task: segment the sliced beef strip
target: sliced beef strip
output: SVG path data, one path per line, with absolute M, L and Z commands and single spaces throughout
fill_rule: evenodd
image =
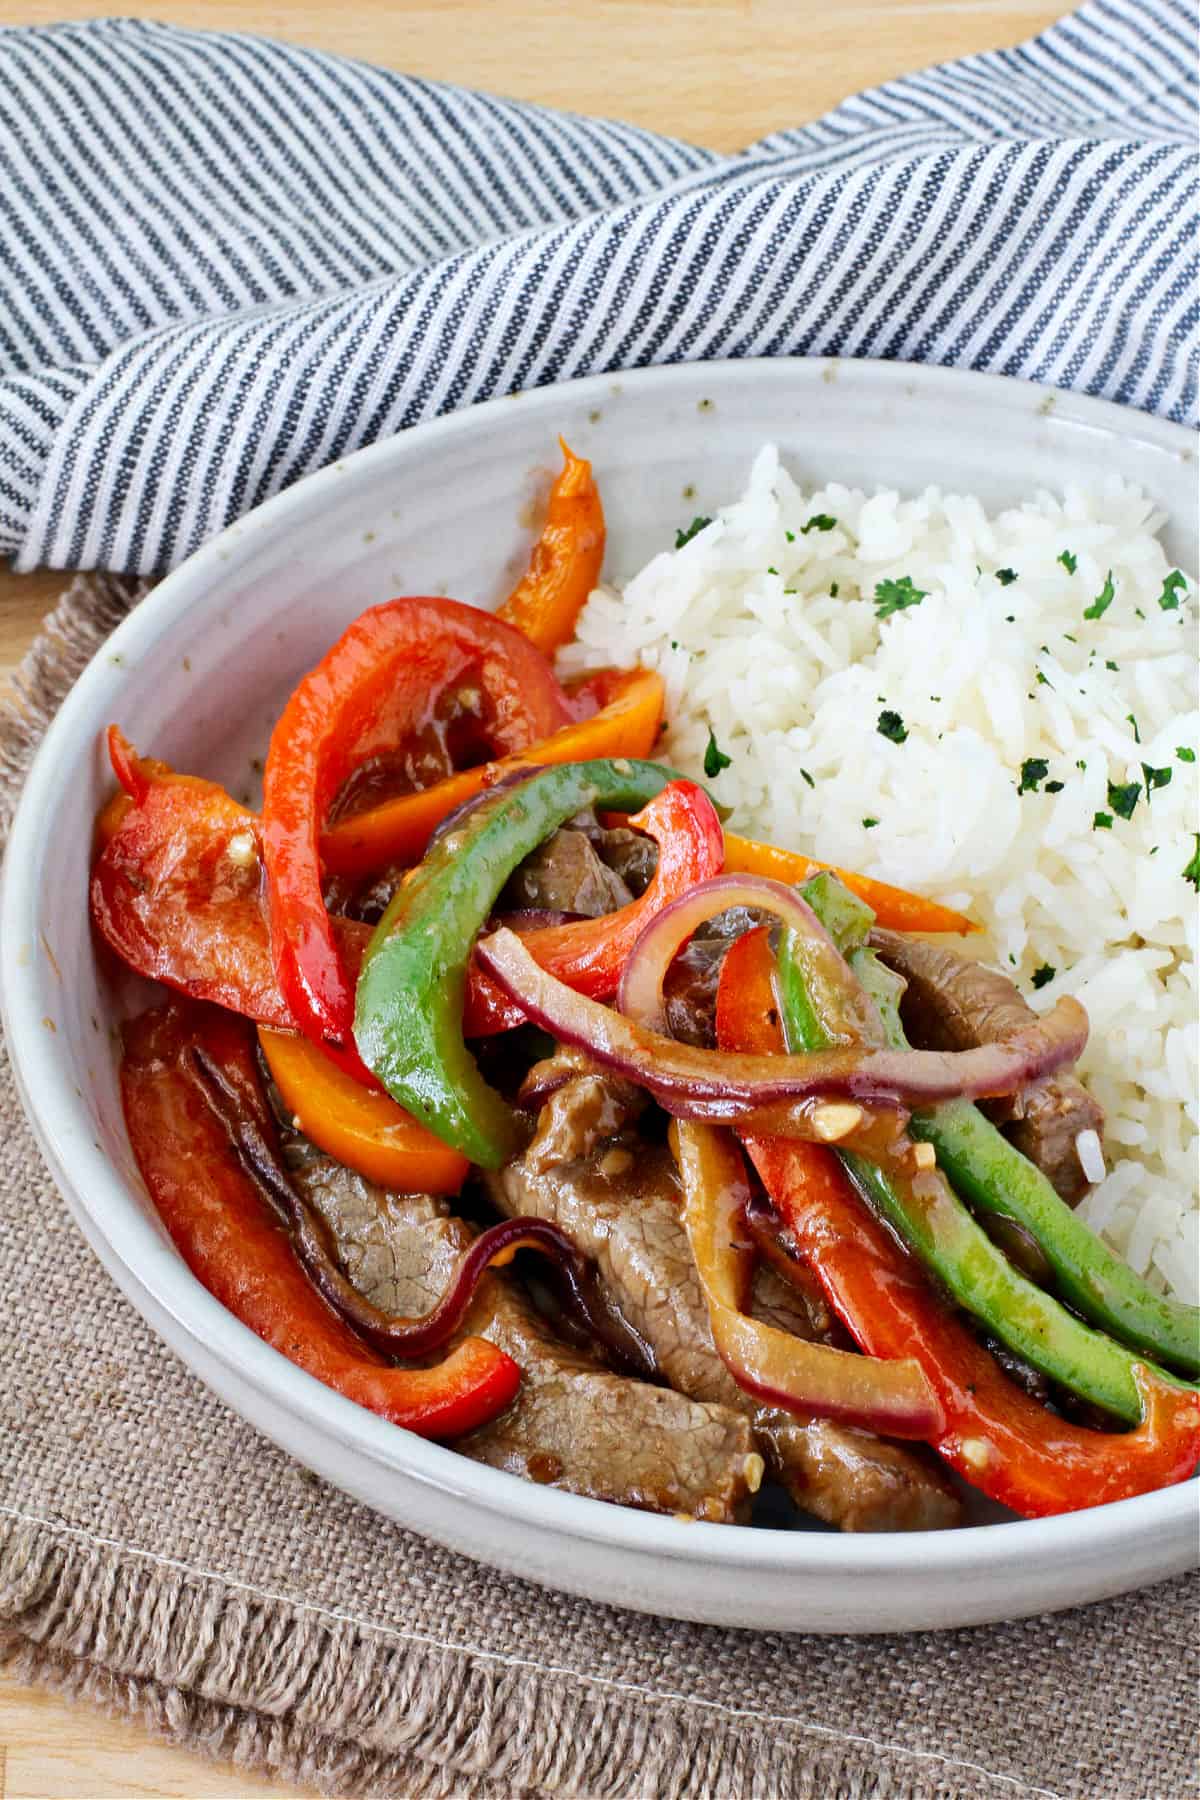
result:
M 539 1483 L 633 1507 L 727 1522 L 744 1515 L 762 1471 L 747 1419 L 733 1408 L 693 1401 L 676 1392 L 613 1373 L 584 1353 L 558 1340 L 512 1276 L 494 1273 L 486 1276 L 461 1329 L 463 1334 L 482 1335 L 506 1350 L 523 1368 L 521 1389 L 506 1413 L 458 1442 L 455 1448 L 475 1460 Z M 335 1237 L 346 1275 L 380 1309 L 410 1317 L 425 1313 L 444 1290 L 473 1233 L 439 1198 L 384 1192 L 292 1134 L 285 1145 L 291 1177 L 326 1219 Z
M 486 1179 L 495 1205 L 507 1215 L 530 1214 L 556 1222 L 594 1262 L 625 1317 L 653 1351 L 664 1379 L 694 1400 L 741 1410 L 753 1423 L 755 1438 L 767 1463 L 802 1508 L 847 1530 L 905 1530 L 955 1525 L 960 1505 L 937 1463 L 923 1454 L 827 1420 L 805 1421 L 779 1409 L 762 1406 L 738 1386 L 715 1351 L 701 1287 L 680 1215 L 678 1188 L 668 1151 L 629 1135 L 595 1145 L 593 1155 L 555 1164 L 546 1162 L 546 1145 L 572 1139 L 568 1114 L 581 1105 L 576 1082 L 568 1082 L 546 1101 L 529 1154 Z M 778 1318 L 779 1291 L 768 1283 L 765 1290 L 767 1315 Z M 803 1307 L 789 1310 L 790 1328 L 802 1329 Z M 611 1151 L 623 1148 L 629 1153 L 615 1166 Z M 582 1103 L 590 1115 L 595 1101 L 588 1096 Z
M 631 903 L 633 896 L 624 881 L 600 859 L 583 831 L 564 826 L 524 860 L 506 884 L 495 910 L 500 913 L 522 909 L 560 911 L 587 917 L 599 917 Z
M 595 823 L 594 814 L 591 824 L 581 823 L 599 857 L 624 883 L 635 898 L 645 892 L 658 869 L 658 847 L 654 840 L 643 834 L 625 827 L 604 828 Z
M 1036 1016 L 1013 983 L 1002 974 L 949 949 L 905 934 L 875 929 L 870 939 L 884 962 L 907 982 L 900 1015 L 913 1042 L 925 1048 L 959 1050 L 995 1041 L 1030 1023 Z M 983 1108 L 1016 1147 L 1043 1171 L 1062 1198 L 1074 1206 L 1084 1196 L 1089 1185 L 1078 1156 L 1075 1138 L 1085 1130 L 1104 1131 L 1103 1108 L 1069 1071 L 1061 1071 L 1008 1097 L 983 1103 Z

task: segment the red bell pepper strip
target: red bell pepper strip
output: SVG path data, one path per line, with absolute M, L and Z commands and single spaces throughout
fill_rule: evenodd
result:
M 673 781 L 628 823 L 651 836 L 660 847 L 657 870 L 645 892 L 629 905 L 602 917 L 536 929 L 522 934 L 524 944 L 538 964 L 574 990 L 601 1001 L 615 993 L 625 963 L 642 928 L 665 907 L 697 883 L 721 872 L 723 856 L 723 836 L 720 821 L 708 796 L 691 782 Z M 467 1037 L 489 1035 L 524 1023 L 525 1015 L 474 961 L 470 969 L 463 1028 Z
M 110 753 L 128 798 L 126 808 L 94 865 L 90 893 L 92 920 L 107 943 L 135 971 L 197 999 L 210 1001 L 277 1029 L 295 1029 L 295 1021 L 276 980 L 263 906 L 260 820 L 214 782 L 173 773 L 140 758 L 115 726 L 109 732 Z M 370 936 L 370 927 L 335 918 L 333 928 L 347 966 L 356 970 Z M 110 802 L 102 818 L 116 813 Z
M 998 1363 L 931 1288 L 919 1266 L 859 1199 L 832 1151 L 813 1143 L 745 1135 L 743 1141 L 771 1199 L 787 1246 L 818 1279 L 829 1302 L 864 1351 L 876 1357 L 913 1357 L 922 1367 L 944 1410 L 947 1430 L 930 1440 L 949 1464 L 989 1497 L 1030 1518 L 1072 1511 L 1147 1492 L 1187 1479 L 1200 1459 L 1200 1401 L 1195 1392 L 1166 1383 L 1140 1364 L 1134 1374 L 1144 1402 L 1141 1424 L 1127 1434 L 1087 1431 L 1053 1415 L 1006 1377 Z M 759 928 L 733 944 L 723 966 L 717 1010 L 718 1041 L 723 1049 L 765 1052 L 784 1049 L 766 930 Z
M 206 1101 L 191 1058 L 198 1045 L 221 1061 L 230 1031 L 245 1034 L 247 1028 L 217 1010 L 177 1001 L 127 1024 L 121 1075 L 122 1098 L 132 1149 L 163 1224 L 193 1273 L 225 1307 L 281 1354 L 336 1391 L 422 1437 L 456 1438 L 491 1420 L 511 1402 L 520 1381 L 520 1368 L 503 1350 L 480 1338 L 464 1338 L 443 1362 L 431 1368 L 392 1367 L 344 1322 L 307 1279 L 287 1234 L 254 1184 L 233 1158 L 226 1133 Z
M 570 706 L 544 657 L 517 631 L 492 615 L 451 600 L 409 596 L 363 612 L 294 691 L 272 734 L 265 767 L 262 836 L 272 951 L 277 978 L 296 1024 L 356 1074 L 363 1072 L 353 1041 L 354 989 L 340 956 L 322 894 L 319 837 L 333 802 L 350 775 L 372 758 L 395 748 L 424 724 L 439 696 L 454 684 L 472 683 L 484 696 L 491 738 L 502 755 L 519 751 L 570 722 Z
M 548 657 L 573 636 L 578 615 L 598 580 L 603 560 L 606 531 L 602 506 L 589 461 L 575 457 L 563 440 L 559 439 L 565 466 L 553 485 L 543 531 L 533 550 L 526 573 L 499 610 L 499 616 L 519 630 Z

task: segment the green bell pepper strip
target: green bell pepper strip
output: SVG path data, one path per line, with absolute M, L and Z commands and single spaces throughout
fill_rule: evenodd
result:
M 909 1135 L 934 1146 L 940 1166 L 959 1195 L 976 1211 L 1011 1220 L 1033 1236 L 1055 1275 L 1061 1295 L 1082 1317 L 1134 1348 L 1146 1352 L 1187 1375 L 1200 1375 L 1200 1309 L 1157 1294 L 1062 1200 L 1041 1170 L 1027 1158 L 969 1101 L 950 1100 L 912 1114 Z M 898 1010 L 904 983 L 872 955 L 859 967 L 860 981 L 878 1007 L 887 1041 L 896 1048 L 907 1045 Z M 831 898 L 831 917 L 841 922 L 848 915 L 841 895 Z M 826 903 L 820 893 L 810 901 L 816 911 Z M 868 910 L 854 895 L 845 896 L 861 912 Z M 855 933 L 859 945 L 866 941 L 860 922 Z
M 476 938 L 511 872 L 549 835 L 580 810 L 594 806 L 625 812 L 638 811 L 679 775 L 648 761 L 602 759 L 549 767 L 477 801 L 462 821 L 439 838 L 394 896 L 368 946 L 356 991 L 355 1040 L 364 1062 L 397 1101 L 441 1139 L 484 1168 L 498 1168 L 520 1148 L 520 1129 L 514 1111 L 483 1079 L 463 1039 L 462 1022 L 468 962 Z
M 1200 1372 L 1200 1309 L 1156 1294 L 1068 1207 L 1038 1167 L 1027 1159 L 969 1102 L 955 1099 L 911 1116 L 910 1136 L 934 1145 L 940 1165 L 957 1191 L 974 1209 L 1010 1219 L 1033 1235 L 1054 1271 L 1063 1296 L 1081 1314 L 1125 1342 L 1193 1376 Z
M 1019 1273 L 982 1230 L 936 1170 L 912 1175 L 898 1168 L 886 1170 L 857 1154 L 838 1152 L 860 1192 L 942 1282 L 954 1298 L 1018 1355 L 1074 1392 L 1133 1425 L 1142 1417 L 1142 1403 L 1133 1370 L 1141 1359 L 1089 1327 Z M 789 1045 L 795 1052 L 825 1049 L 829 1037 L 810 1003 L 788 932 L 779 952 L 779 996 Z M 871 999 L 884 1001 L 885 1013 L 895 1012 L 889 1027 L 877 1013 L 879 1041 L 903 1041 L 895 1006 L 899 987 L 869 950 L 851 952 L 852 974 L 871 981 Z M 821 897 L 805 893 L 820 917 Z

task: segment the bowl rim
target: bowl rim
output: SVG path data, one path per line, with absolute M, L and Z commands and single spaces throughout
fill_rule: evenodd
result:
M 432 444 L 503 424 L 516 408 L 527 414 L 560 412 L 564 387 L 583 402 L 632 384 L 649 391 L 778 382 L 785 367 L 791 380 L 818 384 L 837 378 L 903 398 L 920 390 L 1014 414 L 1054 413 L 1055 421 L 1129 439 L 1183 461 L 1194 458 L 1192 435 L 1184 427 L 1104 401 L 991 374 L 864 359 L 760 358 L 670 365 L 597 375 L 479 403 L 355 451 L 276 494 L 190 554 L 122 621 L 73 686 L 43 737 L 20 796 L 6 849 L 0 902 L 0 1004 L 22 1102 L 52 1173 L 85 1235 L 145 1316 L 141 1295 L 169 1314 L 182 1333 L 257 1392 L 273 1410 L 285 1410 L 359 1457 L 516 1524 L 673 1561 L 761 1572 L 867 1575 L 922 1569 L 943 1575 L 1024 1568 L 1031 1559 L 1109 1554 L 1150 1534 L 1176 1536 L 1190 1528 L 1200 1485 L 1193 1481 L 1081 1512 L 963 1527 L 936 1533 L 837 1534 L 817 1531 L 734 1530 L 709 1522 L 679 1520 L 537 1486 L 402 1431 L 319 1383 L 257 1337 L 209 1294 L 154 1227 L 114 1166 L 94 1141 L 87 1105 L 67 1075 L 64 1042 L 43 1027 L 26 947 L 36 943 L 44 823 L 96 717 L 112 713 L 131 665 L 193 615 L 198 630 L 208 581 L 248 555 L 258 536 L 313 508 L 342 485 L 347 471 L 400 461 Z

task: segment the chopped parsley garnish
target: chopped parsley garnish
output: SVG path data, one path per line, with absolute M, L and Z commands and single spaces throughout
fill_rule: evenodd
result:
M 1186 593 L 1187 587 L 1186 579 L 1180 570 L 1175 569 L 1165 578 L 1161 592 L 1158 597 L 1158 605 L 1163 610 L 1178 610 L 1181 596 Z
M 1112 660 L 1106 660 L 1105 665 L 1106 669 L 1114 672 L 1118 672 L 1118 664 Z
M 1038 685 L 1044 685 L 1049 687 L 1053 690 L 1052 685 L 1049 681 L 1047 676 L 1040 669 L 1036 671 L 1036 677 Z
M 1170 784 L 1173 772 L 1170 766 L 1156 768 L 1143 762 L 1141 766 L 1143 772 L 1147 801 L 1149 802 L 1153 791 L 1164 787 Z
M 1192 883 L 1193 887 L 1200 891 L 1200 833 L 1194 834 L 1195 842 L 1195 849 L 1191 859 L 1181 872 L 1184 878 Z
M 1021 767 L 1021 776 L 1017 791 L 1019 795 L 1028 792 L 1037 792 L 1041 783 L 1048 774 L 1049 765 L 1047 759 L 1031 758 L 1023 761 Z
M 1018 578 L 1018 574 L 1014 569 L 1007 567 L 995 571 L 995 579 L 1003 586 L 1007 586 L 1015 582 Z
M 1082 771 L 1086 771 L 1086 761 L 1082 759 L 1076 761 L 1076 768 Z
M 795 533 L 785 529 L 785 538 L 788 543 L 795 543 Z
M 1052 780 L 1046 782 L 1044 791 L 1049 794 L 1057 793 L 1063 790 L 1065 784 L 1059 780 Z
M 829 591 L 830 597 L 834 598 L 838 597 L 839 589 L 839 585 L 837 581 L 833 581 L 830 585 Z
M 1056 560 L 1071 574 L 1076 573 L 1078 557 L 1069 550 L 1063 550 Z
M 910 577 L 906 575 L 897 580 L 886 579 L 877 583 L 875 590 L 876 617 L 881 620 L 895 613 L 917 605 L 927 596 L 927 591 L 916 588 Z
M 714 780 L 724 769 L 731 766 L 732 758 L 721 750 L 717 744 L 713 730 L 710 725 L 708 743 L 704 752 L 703 766 L 706 777 Z
M 1035 990 L 1040 989 L 1054 979 L 1057 971 L 1052 965 L 1044 964 L 1033 972 L 1031 979 L 1032 985 Z
M 880 712 L 877 722 L 877 732 L 897 744 L 901 744 L 906 740 L 908 733 L 900 714 L 894 710 L 886 709 Z
M 1190 747 L 1183 746 L 1176 749 L 1176 754 L 1178 759 L 1186 763 L 1195 763 L 1196 759 L 1196 752 Z
M 1112 814 L 1098 810 L 1094 815 L 1093 820 L 1093 829 L 1111 829 L 1113 822 Z
M 838 522 L 836 518 L 822 513 L 818 513 L 811 516 L 801 529 L 802 535 L 808 535 L 811 531 L 828 532 L 836 528 Z
M 1126 714 L 1126 719 L 1131 725 L 1136 743 L 1140 745 L 1141 742 L 1139 728 L 1135 717 L 1132 713 Z
M 814 779 L 806 769 L 800 768 L 799 772 L 804 780 L 810 788 L 815 788 L 815 783 Z
M 1115 597 L 1115 588 L 1111 568 L 1107 574 L 1103 587 L 1090 606 L 1083 611 L 1083 618 L 1090 620 L 1099 619 L 1108 609 Z
M 1066 640 L 1074 644 L 1078 641 L 1072 634 L 1064 633 L 1063 635 Z
M 713 521 L 710 516 L 695 516 L 690 525 L 685 529 L 676 530 L 675 550 L 681 549 Z
M 1126 784 L 1117 784 L 1109 781 L 1107 785 L 1108 802 L 1114 813 L 1122 819 L 1129 820 L 1132 816 L 1141 793 L 1141 784 L 1137 781 Z
M 673 651 L 678 650 L 679 646 L 678 640 L 671 639 L 670 642 L 670 647 Z
M 861 822 L 864 829 L 869 830 L 875 828 L 879 822 L 878 818 L 872 817 L 864 817 Z
M 772 575 L 777 576 L 779 572 L 777 568 L 769 565 L 767 568 L 766 572 Z

